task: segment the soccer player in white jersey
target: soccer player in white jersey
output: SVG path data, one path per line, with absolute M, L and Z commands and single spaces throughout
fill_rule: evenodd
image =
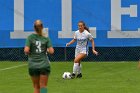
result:
M 73 68 L 72 78 L 81 78 L 82 76 L 81 69 L 82 65 L 81 64 L 81 60 L 87 56 L 88 54 L 88 41 L 91 41 L 92 46 L 92 50 L 93 54 L 98 55 L 98 53 L 95 49 L 95 45 L 94 43 L 93 36 L 90 34 L 89 29 L 88 29 L 83 21 L 79 21 L 78 24 L 78 29 L 80 29 L 76 31 L 74 35 L 74 37 L 70 42 L 65 45 L 68 46 L 72 44 L 77 41 L 77 43 L 75 51 L 75 56 Z

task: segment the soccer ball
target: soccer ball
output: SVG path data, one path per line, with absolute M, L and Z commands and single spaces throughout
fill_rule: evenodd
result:
M 71 79 L 71 73 L 69 72 L 64 72 L 62 76 L 63 79 Z

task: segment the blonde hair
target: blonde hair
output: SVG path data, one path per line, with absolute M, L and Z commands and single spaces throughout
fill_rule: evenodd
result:
M 34 23 L 34 28 L 37 34 L 41 36 L 43 36 L 43 24 L 41 20 L 36 20 Z

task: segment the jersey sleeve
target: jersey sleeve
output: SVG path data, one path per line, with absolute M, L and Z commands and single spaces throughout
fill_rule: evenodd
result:
M 93 39 L 93 35 L 92 37 L 91 33 L 88 34 L 88 38 L 89 40 Z
M 29 36 L 26 40 L 25 45 L 26 46 L 30 47 L 30 38 Z
M 52 44 L 50 38 L 48 38 L 47 47 L 46 45 L 47 48 L 52 47 Z

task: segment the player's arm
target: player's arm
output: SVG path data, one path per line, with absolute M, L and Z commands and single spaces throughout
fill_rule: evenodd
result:
M 92 46 L 92 50 L 93 54 L 98 55 L 98 53 L 95 49 L 95 45 L 93 37 L 90 32 L 89 34 L 88 32 L 88 38 L 91 42 Z
M 53 54 L 54 52 L 54 47 L 53 49 L 52 44 L 50 38 L 48 38 L 47 48 L 47 52 L 50 54 Z
M 68 43 L 65 45 L 68 46 L 72 44 L 77 40 L 75 39 L 73 39 Z
M 95 49 L 95 44 L 93 39 L 89 40 L 91 41 L 93 54 L 98 55 L 98 53 Z
M 65 45 L 68 46 L 74 43 L 74 41 L 75 43 L 77 38 L 76 34 L 75 32 L 74 37 L 70 42 Z
M 25 46 L 24 48 L 24 52 L 27 56 L 30 52 L 30 40 L 29 36 L 26 40 Z

